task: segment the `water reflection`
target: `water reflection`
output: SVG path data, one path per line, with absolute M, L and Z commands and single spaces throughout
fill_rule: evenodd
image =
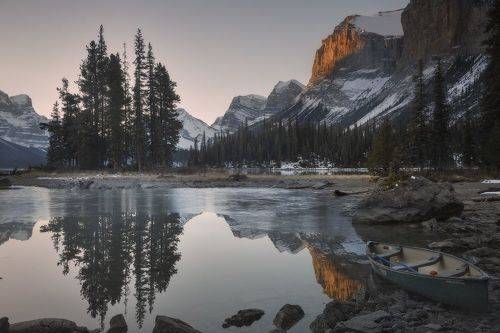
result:
M 99 317 L 102 325 L 109 306 L 119 303 L 123 297 L 125 304 L 129 293 L 128 288 L 130 281 L 134 280 L 134 296 L 136 300 L 136 318 L 139 328 L 143 324 L 146 311 L 152 312 L 156 294 L 166 290 L 172 276 L 178 272 L 175 267 L 181 256 L 177 251 L 179 236 L 182 230 L 178 214 L 155 216 L 123 214 L 107 216 L 69 216 L 53 218 L 40 231 L 50 233 L 54 246 L 59 255 L 58 265 L 62 266 L 63 274 L 68 274 L 71 262 L 78 267 L 78 277 L 81 287 L 81 294 L 88 304 L 87 312 L 94 318 Z

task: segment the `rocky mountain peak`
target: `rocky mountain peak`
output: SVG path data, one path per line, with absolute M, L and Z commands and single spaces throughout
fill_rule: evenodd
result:
M 48 142 L 48 133 L 39 128 L 39 124 L 48 121 L 46 117 L 37 114 L 32 105 L 31 98 L 27 95 L 23 94 L 10 97 L 5 93 L 0 91 L 0 138 L 18 145 L 26 147 L 33 147 L 42 149 L 46 149 Z
M 24 94 L 20 94 L 18 95 L 17 95 L 10 97 L 10 100 L 15 104 L 20 107 L 32 107 L 32 101 L 30 97 L 28 95 Z
M 266 113 L 275 113 L 283 110 L 289 107 L 296 102 L 299 95 L 304 91 L 305 87 L 303 84 L 296 80 L 290 80 L 285 82 L 279 81 L 274 87 L 267 99 L 267 102 L 265 108 Z

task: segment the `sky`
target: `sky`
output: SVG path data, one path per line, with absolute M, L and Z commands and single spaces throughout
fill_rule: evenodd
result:
M 267 96 L 278 81 L 296 79 L 306 84 L 310 76 L 314 55 L 323 40 L 345 16 L 353 14 L 371 15 L 380 11 L 404 8 L 409 0 L 149 0 L 99 0 L 0 0 L 0 90 L 12 96 L 23 93 L 31 96 L 36 112 L 47 116 L 57 98 L 56 89 L 64 76 L 70 81 L 70 90 L 75 91 L 80 62 L 85 56 L 85 45 L 97 37 L 98 25 L 103 24 L 108 50 L 114 52 L 121 51 L 123 43 L 127 43 L 129 60 L 133 54 L 133 38 L 139 26 L 147 43 L 151 42 L 157 60 L 165 64 L 173 80 L 177 82 L 177 91 L 181 98 L 180 106 L 196 117 L 210 124 L 225 112 L 234 96 L 252 94 Z

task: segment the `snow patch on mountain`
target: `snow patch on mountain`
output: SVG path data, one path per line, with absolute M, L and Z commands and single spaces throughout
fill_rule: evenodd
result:
M 37 114 L 32 105 L 31 97 L 23 94 L 10 97 L 5 93 L 0 91 L 0 138 L 24 147 L 31 147 L 46 150 L 48 145 L 48 133 L 39 128 L 40 123 L 44 123 L 49 120 L 45 117 Z
M 201 143 L 204 132 L 206 139 L 213 138 L 217 130 L 207 124 L 201 120 L 189 114 L 185 109 L 179 108 L 177 110 L 178 114 L 178 119 L 182 122 L 183 127 L 180 132 L 180 137 L 176 148 L 183 149 L 188 149 L 194 147 L 194 143 L 197 138 L 198 144 Z

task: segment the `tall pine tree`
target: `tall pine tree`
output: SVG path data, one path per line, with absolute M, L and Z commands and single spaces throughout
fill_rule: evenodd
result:
M 489 38 L 485 43 L 487 47 L 487 52 L 489 56 L 489 63 L 482 77 L 484 88 L 483 96 L 481 102 L 481 134 L 480 138 L 481 152 L 481 159 L 485 166 L 496 170 L 500 169 L 500 78 L 500 1 L 494 1 L 491 9 L 488 15 L 487 31 Z
M 138 171 L 142 171 L 144 166 L 145 160 L 146 135 L 145 130 L 145 84 L 147 77 L 147 66 L 145 52 L 145 46 L 142 31 L 138 29 L 135 39 L 135 58 L 134 63 L 135 67 L 134 74 L 133 104 L 135 115 L 134 119 L 135 143 L 135 161 Z
M 426 121 L 427 117 L 426 115 L 425 98 L 425 86 L 423 74 L 423 61 L 419 59 L 417 66 L 417 72 L 414 77 L 415 87 L 415 98 L 411 109 L 413 113 L 409 126 L 408 135 L 408 150 L 407 148 L 408 157 L 407 157 L 409 165 L 414 166 L 419 166 L 421 169 L 427 165 L 428 152 L 428 133 Z
M 124 122 L 125 118 L 124 107 L 126 100 L 125 89 L 124 91 L 125 79 L 121 66 L 121 61 L 119 55 L 111 54 L 110 58 L 108 74 L 109 100 L 109 122 L 110 138 L 109 142 L 110 152 L 113 167 L 116 171 L 121 168 L 124 161 L 124 142 L 123 140 L 125 135 L 124 128 Z
M 449 108 L 446 101 L 445 88 L 441 59 L 437 59 L 437 64 L 434 76 L 434 105 L 432 121 L 432 139 L 431 160 L 432 166 L 438 170 L 443 170 L 451 165 L 452 159 L 450 145 L 450 136 L 449 123 L 450 121 Z

